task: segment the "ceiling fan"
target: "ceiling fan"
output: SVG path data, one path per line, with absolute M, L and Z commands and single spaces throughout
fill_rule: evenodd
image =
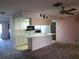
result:
M 60 7 L 61 10 L 58 12 L 63 15 L 65 14 L 72 15 L 76 14 L 72 11 L 78 10 L 75 8 L 71 8 L 67 10 L 65 10 L 64 3 L 60 2 L 58 2 L 52 5 L 55 7 Z
M 59 13 L 63 15 L 66 14 L 70 15 L 74 15 L 76 13 L 72 12 L 78 9 L 74 8 L 71 8 L 67 10 L 64 9 L 64 6 L 62 6 L 60 12 Z

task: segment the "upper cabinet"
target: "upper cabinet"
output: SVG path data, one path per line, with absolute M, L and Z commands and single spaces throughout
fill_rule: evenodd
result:
M 29 24 L 29 19 L 26 19 L 23 18 L 19 19 L 15 19 L 15 30 L 25 30 L 26 29 L 26 25 L 27 27 Z

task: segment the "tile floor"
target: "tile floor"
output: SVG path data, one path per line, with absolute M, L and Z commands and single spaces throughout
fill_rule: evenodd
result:
M 77 45 L 73 45 L 65 44 L 55 43 L 51 45 L 37 50 L 33 51 L 26 50 L 20 51 L 19 51 L 15 49 L 10 49 L 11 45 L 12 46 L 10 42 L 11 41 L 2 41 L 3 42 L 5 43 L 1 43 L 1 41 L 0 42 L 0 59 L 79 59 L 79 46 Z M 6 44 L 7 43 L 9 44 Z M 9 45 L 10 45 L 10 46 L 9 47 Z

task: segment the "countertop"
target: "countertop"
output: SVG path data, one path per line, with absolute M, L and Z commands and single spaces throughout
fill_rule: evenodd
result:
M 31 38 L 43 36 L 55 35 L 55 33 L 32 33 L 34 34 L 26 35 L 26 38 Z
M 25 38 L 32 38 L 44 36 L 55 35 L 57 34 L 54 33 L 28 33 L 24 34 L 18 34 L 15 36 L 21 36 L 19 37 L 23 36 Z

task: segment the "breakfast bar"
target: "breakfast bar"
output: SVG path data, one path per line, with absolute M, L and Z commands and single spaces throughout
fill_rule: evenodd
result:
M 55 33 L 33 33 L 31 34 L 26 34 L 25 38 L 28 38 L 28 48 L 33 51 L 41 48 L 52 44 L 52 35 L 55 35 Z

